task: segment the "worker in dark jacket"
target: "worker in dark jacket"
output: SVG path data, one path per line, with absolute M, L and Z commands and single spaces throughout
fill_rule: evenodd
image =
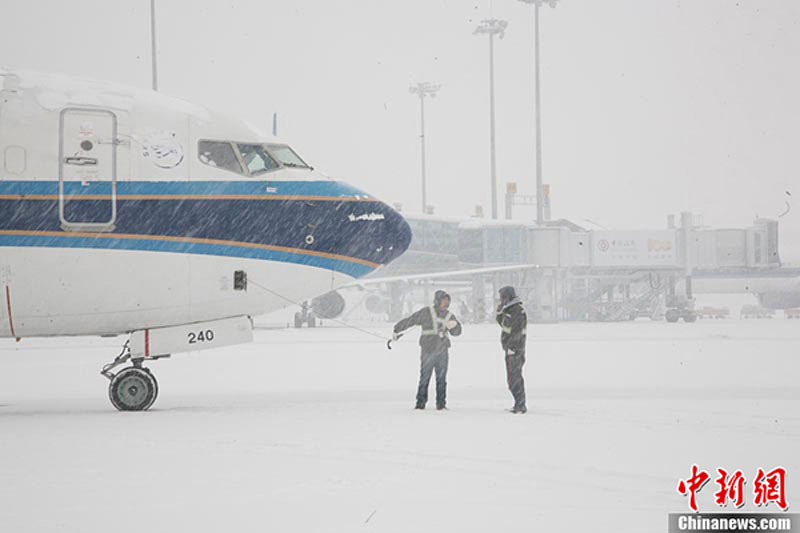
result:
M 525 362 L 527 316 L 521 301 L 517 296 L 513 287 L 507 286 L 499 290 L 500 302 L 497 307 L 496 320 L 502 329 L 501 338 L 501 344 L 505 354 L 505 361 L 507 373 L 507 381 L 509 389 L 514 398 L 514 407 L 509 410 L 513 413 L 527 413 L 524 379 L 522 373 L 522 368 Z
M 449 311 L 450 297 L 445 291 L 439 290 L 435 293 L 433 306 L 423 308 L 395 324 L 393 339 L 397 339 L 399 334 L 412 326 L 419 325 L 422 329 L 419 341 L 421 349 L 421 362 L 420 373 L 415 409 L 424 409 L 428 398 L 428 388 L 432 373 L 436 372 L 436 410 L 446 409 L 446 379 L 449 356 L 448 350 L 451 345 L 449 335 L 459 336 L 462 330 L 461 325 L 454 315 Z

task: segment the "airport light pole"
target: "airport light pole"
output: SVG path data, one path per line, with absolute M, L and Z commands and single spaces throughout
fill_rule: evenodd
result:
M 421 127 L 420 133 L 421 151 L 422 206 L 422 214 L 427 213 L 426 178 L 425 140 L 425 126 L 424 103 L 426 97 L 435 98 L 436 94 L 442 85 L 429 82 L 421 82 L 409 87 L 409 92 L 418 96 L 420 101 Z
M 534 6 L 534 53 L 535 83 L 535 122 L 536 142 L 535 146 L 536 162 L 536 188 L 537 210 L 537 224 L 542 226 L 544 218 L 544 199 L 542 175 L 541 122 L 540 74 L 540 50 L 539 27 L 539 11 L 542 4 L 547 3 L 551 8 L 555 7 L 557 0 L 518 0 L 524 3 Z
M 151 57 L 152 79 L 152 91 L 158 91 L 157 71 L 156 48 L 156 32 L 155 9 L 155 0 L 151 0 L 150 4 L 151 26 Z
M 494 36 L 498 35 L 501 40 L 509 22 L 497 19 L 488 19 L 481 21 L 472 34 L 476 35 L 489 35 L 489 70 L 490 92 L 490 159 L 491 187 L 492 219 L 497 219 L 497 195 L 496 172 L 495 129 L 494 86 Z

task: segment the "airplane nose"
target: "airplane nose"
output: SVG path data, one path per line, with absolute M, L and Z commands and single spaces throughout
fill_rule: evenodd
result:
M 320 195 L 317 191 L 322 186 L 317 183 L 313 184 L 316 194 L 303 196 L 302 200 L 287 202 L 284 209 L 265 211 L 263 217 L 279 218 L 278 226 L 292 231 L 279 232 L 287 238 L 275 244 L 291 249 L 299 250 L 302 262 L 337 271 L 355 278 L 360 278 L 396 259 L 406 251 L 411 243 L 412 233 L 410 226 L 401 214 L 390 206 L 363 192 L 343 182 L 325 182 L 325 187 L 334 194 Z M 264 224 L 271 234 L 276 234 L 276 226 Z
M 380 266 L 386 265 L 404 253 L 410 245 L 412 233 L 409 225 L 402 215 L 385 203 L 376 202 L 357 202 L 349 203 L 344 219 L 343 237 L 344 251 L 345 255 Z

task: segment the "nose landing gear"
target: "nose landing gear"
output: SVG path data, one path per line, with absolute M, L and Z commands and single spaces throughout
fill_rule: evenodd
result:
M 296 312 L 294 316 L 294 328 L 301 328 L 305 322 L 309 328 L 314 328 L 317 324 L 316 316 L 312 311 L 308 303 L 309 302 L 303 302 L 300 312 Z
M 128 342 L 127 341 L 120 354 L 110 363 L 103 367 L 101 374 L 110 380 L 108 393 L 111 402 L 118 411 L 141 411 L 149 409 L 154 403 L 157 398 L 159 390 L 157 380 L 148 368 L 142 366 L 143 359 L 132 359 L 132 366 L 124 368 L 115 374 L 111 370 L 131 360 L 131 356 Z
M 147 368 L 132 366 L 122 370 L 115 375 L 109 386 L 109 397 L 115 408 L 121 411 L 138 411 L 150 409 L 158 395 L 158 385 L 156 379 Z

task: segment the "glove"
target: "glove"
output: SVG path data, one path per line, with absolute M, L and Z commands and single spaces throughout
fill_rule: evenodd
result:
M 399 334 L 397 332 L 393 332 L 392 337 L 392 341 L 397 341 L 399 338 Z
M 448 330 L 450 330 L 455 328 L 458 326 L 458 322 L 455 320 L 450 320 L 445 323 Z

